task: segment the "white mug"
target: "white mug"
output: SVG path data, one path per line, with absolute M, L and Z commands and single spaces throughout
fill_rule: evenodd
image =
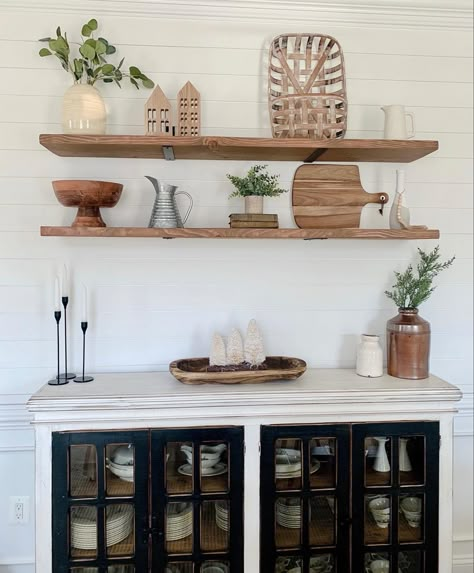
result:
M 404 106 L 400 105 L 390 105 L 381 107 L 385 114 L 384 139 L 390 139 L 401 140 L 413 138 L 415 135 L 415 121 L 414 114 L 405 110 Z M 407 125 L 407 118 L 410 118 L 411 122 L 411 129 L 409 132 Z

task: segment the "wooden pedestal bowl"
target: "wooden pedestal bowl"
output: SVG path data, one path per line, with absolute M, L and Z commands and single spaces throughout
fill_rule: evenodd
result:
M 122 193 L 123 185 L 112 182 L 84 180 L 59 180 L 52 183 L 55 194 L 61 205 L 68 207 L 77 207 L 78 211 L 72 227 L 107 227 L 101 215 L 100 210 L 101 207 L 111 208 L 115 206 L 118 202 Z

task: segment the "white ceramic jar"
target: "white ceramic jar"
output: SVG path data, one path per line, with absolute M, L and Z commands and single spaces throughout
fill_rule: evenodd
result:
M 98 90 L 93 86 L 86 84 L 75 84 L 66 91 L 63 98 L 62 121 L 63 132 L 67 134 L 105 134 L 106 130 L 106 109 L 103 98 Z
M 361 376 L 371 378 L 383 376 L 383 351 L 380 342 L 380 337 L 377 335 L 369 335 L 365 334 L 361 336 L 361 341 L 358 346 L 357 352 L 356 369 L 356 373 Z

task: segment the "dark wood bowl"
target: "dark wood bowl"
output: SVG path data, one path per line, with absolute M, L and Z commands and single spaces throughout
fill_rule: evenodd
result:
M 119 200 L 123 189 L 123 185 L 118 183 L 102 181 L 82 180 L 59 180 L 52 183 L 55 194 L 61 205 L 68 207 L 78 207 L 78 211 L 72 227 L 106 227 L 100 212 L 100 207 L 105 207 L 110 208 L 115 206 Z
M 306 370 L 307 366 L 306 362 L 300 359 L 296 358 L 280 356 L 268 356 L 264 363 L 267 369 L 255 370 L 241 370 L 218 372 L 208 372 L 209 362 L 209 358 L 195 358 L 183 359 L 172 362 L 169 368 L 171 373 L 176 379 L 185 384 L 204 384 L 208 383 L 219 384 L 255 384 L 280 380 L 293 380 L 299 378 Z

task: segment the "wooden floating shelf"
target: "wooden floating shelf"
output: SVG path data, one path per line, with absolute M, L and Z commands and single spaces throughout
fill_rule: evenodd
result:
M 100 228 L 84 227 L 62 227 L 42 226 L 41 231 L 41 236 L 72 237 L 114 237 L 155 238 L 172 239 L 177 238 L 200 239 L 299 239 L 307 240 L 316 239 L 410 239 L 438 239 L 440 235 L 438 230 L 422 229 L 406 230 L 350 228 L 346 229 L 241 229 L 221 228 L 174 228 L 170 229 L 129 227 L 104 227 Z
M 272 161 L 294 161 L 311 163 L 316 161 L 333 162 L 384 162 L 409 163 L 430 154 L 438 149 L 438 142 L 429 140 L 344 139 L 336 140 L 283 139 L 224 137 L 211 136 L 207 137 L 182 137 L 143 135 L 80 135 L 42 134 L 39 139 L 41 144 L 53 153 L 61 157 L 132 158 L 221 160 Z

